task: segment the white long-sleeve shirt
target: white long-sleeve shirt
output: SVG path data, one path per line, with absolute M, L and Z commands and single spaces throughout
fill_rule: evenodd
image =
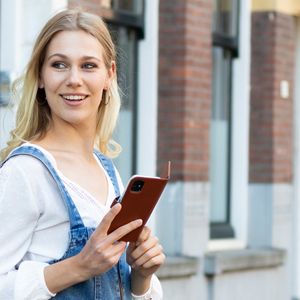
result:
M 30 156 L 21 155 L 9 159 L 0 170 L 0 299 L 10 300 L 14 299 L 21 300 L 49 299 L 54 296 L 47 288 L 44 278 L 44 269 L 48 261 L 61 258 L 68 247 L 69 219 L 67 211 L 55 182 L 41 162 Z M 90 227 L 97 227 L 108 210 L 115 196 L 113 185 L 104 169 L 109 185 L 107 200 L 105 205 L 100 204 L 94 197 L 81 187 L 64 176 L 58 169 L 54 157 L 41 147 L 35 146 L 44 152 L 61 177 L 80 214 L 85 226 Z M 153 299 L 162 299 L 162 292 L 160 284 L 156 276 L 153 276 L 151 287 L 149 291 Z M 119 174 L 116 172 L 121 192 L 123 187 Z M 133 296 L 133 299 L 144 299 Z M 99 166 L 102 167 L 99 161 Z

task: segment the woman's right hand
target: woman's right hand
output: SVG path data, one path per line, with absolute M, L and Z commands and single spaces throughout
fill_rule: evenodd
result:
M 118 240 L 143 224 L 141 219 L 133 221 L 123 226 L 108 234 L 108 230 L 112 221 L 121 209 L 121 205 L 116 203 L 110 210 L 103 219 L 79 254 L 54 264 L 46 267 L 44 271 L 45 281 L 48 288 L 52 293 L 56 293 L 69 287 L 77 283 L 81 282 L 105 272 L 112 268 L 119 260 L 126 247 L 126 242 L 120 241 Z
M 118 241 L 121 238 L 133 230 L 142 225 L 142 220 L 138 219 L 118 228 L 114 231 L 108 234 L 108 230 L 115 216 L 121 211 L 121 204 L 115 204 L 105 216 L 88 241 L 80 253 L 76 257 L 79 269 L 81 268 L 84 279 L 96 276 L 107 271 L 113 267 L 119 260 L 126 247 L 126 242 Z

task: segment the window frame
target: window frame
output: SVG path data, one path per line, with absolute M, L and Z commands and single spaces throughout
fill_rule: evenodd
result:
M 127 174 L 127 177 L 137 172 L 137 155 L 138 121 L 138 77 L 137 73 L 139 60 L 139 49 L 138 45 L 139 41 L 145 38 L 145 0 L 137 0 L 141 2 L 142 8 L 141 13 L 136 13 L 124 10 L 111 8 L 102 7 L 100 11 L 100 15 L 109 26 L 111 25 L 115 27 L 124 27 L 128 30 L 134 30 L 136 33 L 136 38 L 134 48 L 135 58 L 133 79 L 134 83 L 133 90 L 133 96 L 132 113 L 133 117 L 132 122 L 132 141 L 131 148 L 132 146 L 131 161 L 131 174 Z M 125 177 L 122 179 L 130 179 Z M 122 111 L 122 105 L 121 108 Z
M 138 35 L 138 39 L 142 39 L 144 38 L 145 26 L 145 0 L 140 0 L 138 1 L 142 1 L 142 10 L 140 14 L 124 10 L 104 7 L 101 8 L 100 15 L 107 23 L 111 23 L 117 26 L 122 26 L 129 27 L 137 31 Z
M 210 239 L 231 238 L 235 237 L 235 233 L 231 221 L 231 211 L 232 173 L 232 158 L 233 150 L 232 152 L 233 118 L 232 114 L 233 108 L 233 93 L 232 89 L 233 71 L 233 63 L 234 59 L 239 57 L 239 31 L 240 26 L 239 22 L 240 18 L 240 0 L 233 0 L 237 7 L 233 7 L 236 11 L 234 12 L 236 21 L 235 28 L 236 35 L 234 36 L 220 32 L 212 31 L 212 46 L 221 48 L 229 51 L 231 55 L 230 58 L 231 58 L 229 76 L 229 104 L 229 114 L 228 118 L 229 122 L 228 149 L 228 166 L 226 182 L 227 186 L 226 205 L 227 209 L 226 214 L 226 222 L 210 222 Z

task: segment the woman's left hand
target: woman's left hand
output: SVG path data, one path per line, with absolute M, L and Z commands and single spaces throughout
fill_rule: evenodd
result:
M 127 257 L 127 263 L 131 266 L 133 274 L 137 277 L 137 275 L 145 279 L 151 277 L 164 262 L 165 261 L 165 257 L 162 246 L 161 246 L 157 237 L 152 235 L 150 229 L 145 226 L 142 231 L 136 243 L 129 243 L 126 253 Z

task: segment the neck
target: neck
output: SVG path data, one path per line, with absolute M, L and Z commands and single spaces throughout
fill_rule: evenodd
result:
M 51 151 L 60 152 L 64 152 L 81 156 L 87 159 L 93 157 L 93 153 L 95 137 L 95 129 L 91 129 L 91 127 L 86 127 L 81 124 L 77 126 L 69 123 L 69 126 L 61 126 L 56 123 L 52 123 L 44 138 L 38 142 L 42 146 Z

